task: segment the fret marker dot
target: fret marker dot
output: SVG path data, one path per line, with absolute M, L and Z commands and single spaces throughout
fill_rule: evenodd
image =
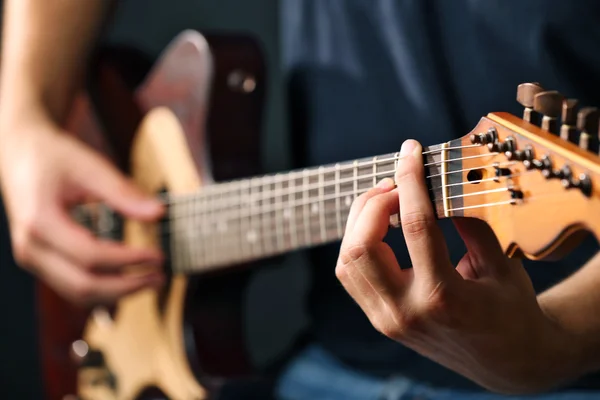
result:
M 249 231 L 248 230 L 247 237 L 247 241 L 251 243 L 252 243 L 256 242 L 257 238 L 257 235 L 255 231 L 253 230 Z
M 350 196 L 346 196 L 345 199 L 345 205 L 348 207 L 350 207 L 352 203 L 352 197 Z
M 319 212 L 319 208 L 318 204 L 313 204 L 311 208 L 312 213 L 315 214 Z

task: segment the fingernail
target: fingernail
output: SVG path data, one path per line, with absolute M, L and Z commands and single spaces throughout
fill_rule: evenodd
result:
M 390 178 L 384 178 L 377 183 L 376 187 L 386 190 L 392 189 L 394 186 L 395 185 L 393 180 Z
M 419 145 L 417 141 L 410 139 L 404 142 L 401 147 L 400 153 L 400 157 L 405 157 L 412 154 L 415 155 L 418 153 Z

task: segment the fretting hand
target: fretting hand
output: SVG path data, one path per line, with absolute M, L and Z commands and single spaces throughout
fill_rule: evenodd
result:
M 93 199 L 105 202 L 127 217 L 144 220 L 155 220 L 163 212 L 160 203 L 143 195 L 106 160 L 90 148 L 43 117 L 36 118 L 31 113 L 25 121 L 10 123 L 4 121 L 0 135 L 0 175 L 15 257 L 18 264 L 46 282 L 64 297 L 83 305 L 111 302 L 124 295 L 148 286 L 160 285 L 163 278 L 159 271 L 162 255 L 156 250 L 132 248 L 120 243 L 97 239 L 86 229 L 76 224 L 69 214 L 69 207 L 85 199 Z M 120 273 L 123 266 L 142 263 L 150 265 L 149 273 L 143 276 L 131 276 Z
M 559 383 L 558 379 L 568 368 L 569 338 L 565 331 L 546 316 L 540 307 L 530 280 L 520 261 L 508 259 L 503 253 L 492 231 L 484 222 L 473 219 L 456 219 L 455 224 L 468 250 L 457 266 L 452 265 L 441 231 L 436 223 L 424 176 L 420 145 L 414 141 L 406 141 L 403 146 L 396 176 L 397 190 L 392 179 L 384 180 L 375 188 L 359 197 L 352 206 L 336 270 L 336 276 L 362 309 L 378 331 L 489 389 L 502 392 L 528 392 L 543 389 Z M 413 268 L 401 270 L 392 250 L 383 240 L 388 230 L 389 216 L 398 211 Z

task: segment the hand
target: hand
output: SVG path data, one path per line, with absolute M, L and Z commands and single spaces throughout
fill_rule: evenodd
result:
M 123 176 L 105 159 L 70 134 L 62 131 L 46 118 L 29 115 L 26 122 L 4 123 L 0 132 L 0 175 L 15 257 L 18 264 L 43 280 L 65 298 L 82 305 L 112 302 L 120 297 L 145 287 L 160 285 L 163 278 L 159 270 L 163 256 L 155 249 L 131 248 L 116 242 L 96 239 L 91 233 L 71 219 L 68 208 L 85 199 L 92 199 L 105 202 L 126 217 L 149 221 L 158 218 L 163 211 L 160 202 L 148 198 Z M 122 273 L 123 266 L 149 264 L 148 274 L 133 276 Z
M 491 390 L 509 393 L 538 391 L 559 383 L 569 372 L 569 349 L 572 344 L 564 331 L 546 316 L 538 304 L 531 282 L 520 261 L 505 257 L 490 227 L 482 221 L 464 218 L 455 220 L 455 225 L 468 250 L 456 267 L 451 263 L 443 236 L 435 221 L 433 209 L 425 183 L 420 145 L 414 141 L 406 141 L 403 146 L 396 176 L 397 190 L 391 179 L 381 181 L 377 187 L 360 196 L 352 206 L 335 274 L 378 331 Z M 398 212 L 413 269 L 401 269 L 391 248 L 382 241 L 387 232 L 390 215 Z

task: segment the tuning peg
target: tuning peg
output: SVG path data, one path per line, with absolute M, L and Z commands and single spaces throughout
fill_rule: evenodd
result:
M 565 140 L 573 142 L 575 141 L 577 119 L 576 108 L 578 104 L 578 99 L 564 99 L 562 106 L 562 116 L 561 114 L 562 123 L 560 133 L 560 137 Z
M 578 114 L 577 123 L 577 129 L 580 130 L 579 147 L 586 150 L 589 150 L 596 140 L 592 135 L 592 131 L 594 134 L 598 131 L 599 125 L 599 117 L 600 115 L 596 107 L 585 107 L 580 110 Z
M 538 93 L 534 97 L 533 106 L 533 110 L 543 115 L 541 126 L 542 129 L 552 132 L 556 132 L 557 128 L 557 119 L 561 113 L 564 96 L 557 91 L 547 91 Z
M 534 96 L 539 93 L 545 91 L 538 82 L 533 82 L 531 83 L 524 83 L 519 85 L 517 89 L 517 100 L 520 104 L 524 106 L 523 119 L 528 122 L 531 122 L 531 114 L 533 110 L 534 102 Z

